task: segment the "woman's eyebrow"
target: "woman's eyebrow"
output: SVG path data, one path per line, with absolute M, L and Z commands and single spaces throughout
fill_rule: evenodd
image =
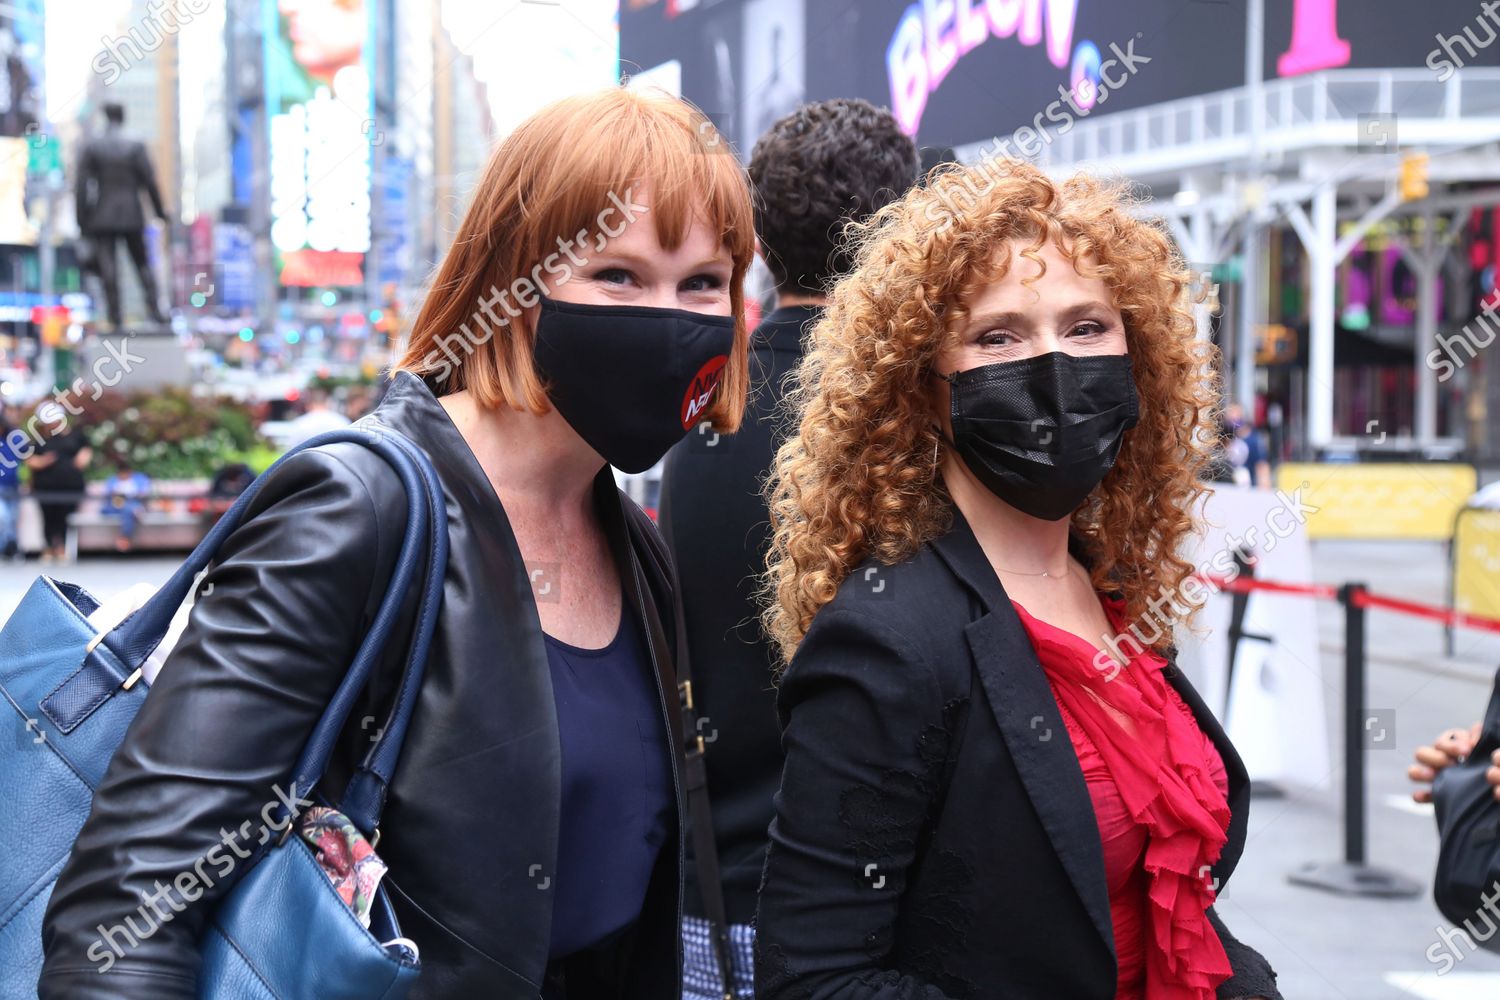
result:
M 687 270 L 695 270 L 709 269 L 719 267 L 733 267 L 733 260 L 726 255 L 720 255 L 703 259 L 697 263 L 688 266 Z
M 991 311 L 972 315 L 965 326 L 966 331 L 982 327 L 1030 328 L 1031 320 L 1023 313 L 1004 311 Z
M 1102 300 L 1090 299 L 1075 304 L 1066 308 L 1059 315 L 1065 321 L 1071 321 L 1083 315 L 1111 314 L 1116 311 L 1114 306 Z
M 1027 313 L 1010 311 L 988 311 L 973 315 L 965 326 L 966 331 L 987 327 L 1002 327 L 1015 331 L 1027 331 L 1035 325 L 1033 320 Z M 1115 311 L 1113 306 L 1099 299 L 1086 299 L 1066 307 L 1057 315 L 1062 323 L 1070 323 L 1083 316 L 1109 315 Z

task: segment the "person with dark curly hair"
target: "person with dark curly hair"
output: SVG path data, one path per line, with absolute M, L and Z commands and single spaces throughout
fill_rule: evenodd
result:
M 667 455 L 662 490 L 661 525 L 679 570 L 693 674 L 693 693 L 705 753 L 689 762 L 690 776 L 705 767 L 715 850 L 694 852 L 685 895 L 684 997 L 720 999 L 727 995 L 749 996 L 752 990 L 751 923 L 782 762 L 771 684 L 776 652 L 757 626 L 754 581 L 764 565 L 769 518 L 759 490 L 780 439 L 772 427 L 783 377 L 801 362 L 803 329 L 821 315 L 825 287 L 850 263 L 840 244 L 845 223 L 866 217 L 905 192 L 918 176 L 917 150 L 889 113 L 861 100 L 838 99 L 807 105 L 777 121 L 755 146 L 750 163 L 759 249 L 777 285 L 776 307 L 753 333 L 750 352 L 751 400 L 740 431 L 728 438 L 700 429 Z M 724 988 L 723 965 L 731 967 L 731 988 Z
M 1267 959 L 1229 933 L 1213 907 L 1246 845 L 1248 772 L 1219 724 L 1173 662 L 1172 631 L 1205 598 L 1181 545 L 1193 531 L 1220 393 L 1212 349 L 1194 336 L 1188 268 L 1160 226 L 1133 216 L 1126 189 L 1082 175 L 1059 181 L 1020 161 L 993 160 L 944 170 L 858 228 L 855 267 L 836 286 L 787 391 L 788 434 L 767 487 L 773 536 L 767 568 L 765 625 L 785 659 L 777 703 L 786 754 L 756 915 L 756 996 L 764 1000 L 1235 1000 L 1280 997 Z

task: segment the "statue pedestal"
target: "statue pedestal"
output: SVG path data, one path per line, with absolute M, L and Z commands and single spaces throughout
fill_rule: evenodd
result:
M 148 324 L 127 325 L 128 333 L 102 333 L 87 339 L 79 347 L 79 362 L 74 374 L 88 393 L 112 390 L 121 391 L 190 385 L 191 373 L 183 346 L 169 328 Z

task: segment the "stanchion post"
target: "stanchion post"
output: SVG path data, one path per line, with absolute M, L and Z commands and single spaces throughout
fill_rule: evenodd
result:
M 1366 681 L 1365 677 L 1366 609 L 1356 601 L 1356 595 L 1365 591 L 1364 583 L 1343 584 L 1339 591 L 1339 600 L 1344 609 L 1345 621 L 1344 743 L 1345 763 L 1344 802 L 1345 861 L 1352 865 L 1363 865 L 1365 861 L 1365 760 L 1364 749 Z
M 1367 586 L 1359 582 L 1348 582 L 1339 588 L 1338 598 L 1345 612 L 1344 729 L 1344 856 L 1341 861 L 1308 863 L 1287 876 L 1292 883 L 1348 895 L 1391 898 L 1415 897 L 1423 891 L 1420 884 L 1399 874 L 1366 864 L 1365 739 L 1367 722 L 1374 720 L 1366 707 L 1366 611 L 1360 600 Z

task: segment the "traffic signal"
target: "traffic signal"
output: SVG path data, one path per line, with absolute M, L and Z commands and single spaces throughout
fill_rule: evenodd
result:
M 59 347 L 64 340 L 66 328 L 71 320 L 69 307 L 62 305 L 32 307 L 31 316 L 32 322 L 39 327 L 38 333 L 41 344 L 48 347 Z
M 1428 177 L 1430 156 L 1425 153 L 1415 153 L 1404 156 L 1400 164 L 1399 183 L 1400 198 L 1403 202 L 1423 199 L 1429 195 Z

